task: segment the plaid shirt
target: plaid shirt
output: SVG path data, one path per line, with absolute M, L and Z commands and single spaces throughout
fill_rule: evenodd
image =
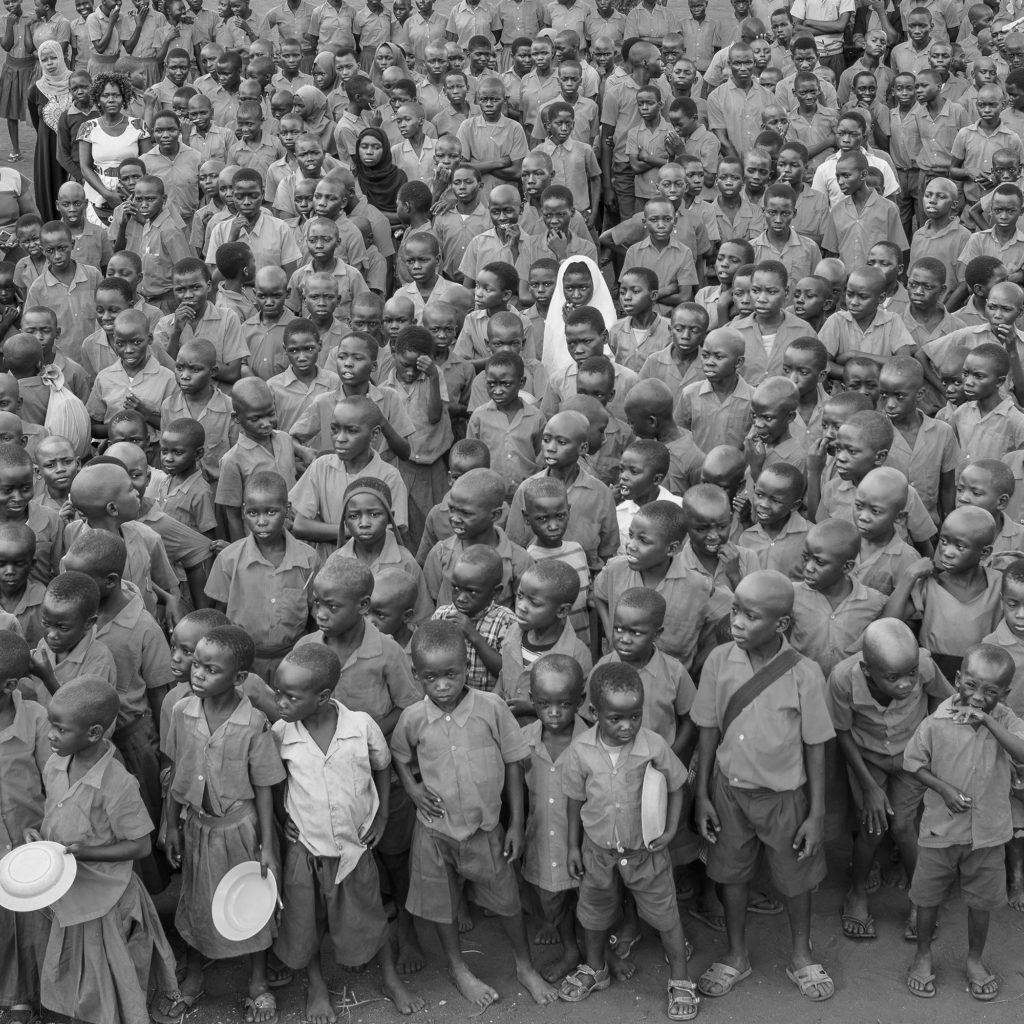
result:
M 500 653 L 505 636 L 517 620 L 510 610 L 498 604 L 491 604 L 482 614 L 472 621 L 474 627 L 496 653 Z M 495 690 L 498 682 L 498 676 L 489 673 L 476 649 L 467 641 L 467 684 L 476 689 L 490 692 Z M 431 618 L 443 620 L 455 620 L 461 615 L 453 604 L 447 604 L 438 608 Z

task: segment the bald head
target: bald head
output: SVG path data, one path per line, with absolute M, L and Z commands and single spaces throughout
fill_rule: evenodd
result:
M 131 485 L 127 470 L 122 465 L 104 464 L 86 466 L 76 476 L 71 485 L 70 496 L 73 505 L 88 517 L 100 515 L 106 510 L 107 505 L 116 499 L 125 489 Z
M 871 470 L 862 479 L 857 488 L 857 496 L 869 505 L 902 509 L 906 507 L 909 497 L 909 483 L 906 476 L 900 471 L 892 467 L 882 466 Z
M 901 677 L 917 669 L 920 661 L 920 651 L 917 639 L 905 623 L 895 618 L 881 618 L 869 624 L 863 633 L 862 650 L 866 672 L 876 680 L 882 682 L 889 677 Z
M 69 182 L 63 184 L 58 191 L 58 200 L 80 201 L 84 201 L 85 197 L 85 192 L 83 186 L 76 182 Z
M 145 469 L 148 464 L 145 452 L 136 444 L 122 441 L 114 443 L 107 448 L 104 454 L 119 461 L 130 470 Z
M 415 307 L 411 299 L 406 296 L 396 294 L 386 301 L 383 311 L 384 316 L 396 316 L 405 318 L 411 320 L 415 320 Z
M 671 390 L 663 381 L 652 378 L 638 381 L 630 390 L 626 396 L 624 404 L 628 416 L 635 412 L 660 419 L 672 413 L 674 397 Z
M 740 581 L 734 593 L 736 603 L 758 611 L 767 618 L 780 619 L 792 615 L 794 596 L 793 583 L 782 573 L 775 570 L 761 570 L 749 574 Z
M 589 423 L 586 416 L 582 412 L 568 411 L 563 411 L 556 414 L 549 420 L 545 429 L 546 433 L 555 434 L 568 437 L 579 443 L 586 442 L 589 429 Z
M 752 398 L 752 403 L 765 408 L 776 408 L 794 410 L 799 406 L 799 391 L 796 385 L 790 379 L 780 376 L 766 377 L 755 389 Z
M 940 536 L 944 537 L 953 534 L 969 537 L 984 547 L 992 546 L 997 532 L 996 524 L 993 515 L 986 510 L 975 506 L 959 506 L 950 513 L 943 522 Z
M 854 561 L 860 552 L 860 535 L 852 521 L 845 519 L 833 519 L 829 518 L 812 526 L 807 535 L 806 545 L 816 547 L 820 550 L 837 553 L 845 561 Z
M 261 290 L 274 290 L 287 288 L 288 278 L 284 270 L 277 266 L 265 266 L 256 271 L 254 282 L 255 288 Z

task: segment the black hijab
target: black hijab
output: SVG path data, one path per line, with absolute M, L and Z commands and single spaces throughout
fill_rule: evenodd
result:
M 384 212 L 395 213 L 397 208 L 397 191 L 408 180 L 405 172 L 395 166 L 391 154 L 391 145 L 384 131 L 376 127 L 369 127 L 360 132 L 357 140 L 354 158 L 357 179 L 361 189 L 371 205 Z M 359 145 L 364 138 L 369 136 L 374 138 L 382 144 L 383 154 L 381 161 L 375 167 L 368 167 L 363 164 L 359 152 Z

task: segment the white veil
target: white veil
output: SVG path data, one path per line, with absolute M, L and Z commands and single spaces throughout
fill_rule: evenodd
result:
M 567 266 L 582 262 L 588 269 L 594 283 L 594 294 L 589 304 L 597 309 L 604 319 L 606 328 L 610 329 L 617 319 L 615 305 L 610 291 L 597 263 L 586 255 L 572 255 L 562 261 L 559 267 L 556 284 L 545 323 L 542 363 L 550 379 L 559 375 L 574 362 L 566 346 L 563 308 L 565 303 L 563 280 Z

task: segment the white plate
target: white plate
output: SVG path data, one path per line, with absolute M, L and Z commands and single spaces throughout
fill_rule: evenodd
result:
M 646 768 L 641 797 L 641 827 L 643 841 L 646 847 L 664 834 L 667 815 L 667 782 L 664 774 L 649 763 Z
M 0 860 L 0 905 L 11 910 L 24 912 L 48 907 L 68 892 L 77 874 L 77 863 L 74 857 L 66 853 L 63 844 L 49 841 L 38 841 L 15 848 Z
M 217 931 L 225 938 L 231 941 L 243 941 L 258 933 L 271 918 L 277 905 L 278 893 L 276 879 L 271 871 L 263 879 L 259 862 L 249 861 L 236 866 L 223 877 L 214 894 L 212 906 L 212 918 Z

